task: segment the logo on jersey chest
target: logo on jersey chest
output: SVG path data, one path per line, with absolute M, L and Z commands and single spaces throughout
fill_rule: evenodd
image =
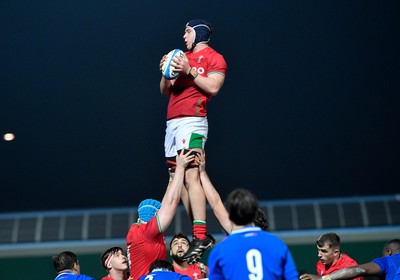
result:
M 192 67 L 197 72 L 200 74 L 204 74 L 205 73 L 205 69 L 202 67 L 194 67 L 196 66 Z

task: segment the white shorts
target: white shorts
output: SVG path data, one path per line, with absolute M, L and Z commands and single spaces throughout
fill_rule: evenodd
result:
M 173 119 L 167 121 L 166 126 L 167 124 L 166 130 L 164 146 L 165 150 L 165 157 L 167 158 L 176 156 L 178 151 L 182 149 L 188 149 L 197 148 L 204 149 L 205 143 L 207 139 L 208 131 L 208 121 L 206 117 L 183 117 L 185 118 Z

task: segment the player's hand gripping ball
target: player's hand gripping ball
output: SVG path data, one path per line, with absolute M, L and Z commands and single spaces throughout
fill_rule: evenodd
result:
M 185 56 L 184 52 L 182 50 L 178 49 L 174 49 L 168 53 L 162 67 L 162 74 L 166 79 L 171 80 L 176 79 L 180 74 L 179 72 L 175 72 L 174 66 L 172 65 L 171 64 L 173 57 L 177 56 L 181 59 L 183 59 Z

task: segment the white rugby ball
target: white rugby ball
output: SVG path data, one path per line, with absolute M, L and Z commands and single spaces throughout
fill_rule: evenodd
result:
M 185 56 L 184 52 L 182 50 L 178 49 L 174 49 L 168 53 L 162 67 L 162 73 L 165 78 L 169 80 L 176 79 L 179 75 L 181 73 L 175 71 L 174 67 L 171 65 L 172 59 L 173 57 L 177 56 L 180 58 L 184 58 Z

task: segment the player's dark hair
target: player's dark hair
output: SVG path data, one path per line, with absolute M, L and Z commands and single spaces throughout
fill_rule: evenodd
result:
M 384 246 L 384 250 L 388 251 L 386 252 L 391 252 L 391 254 L 395 254 L 400 253 L 400 239 L 391 239 L 393 240 L 389 240 Z
M 190 241 L 187 235 L 182 232 L 178 232 L 180 233 L 176 233 L 172 238 L 170 242 L 170 249 L 171 247 L 171 246 L 174 240 L 177 239 L 185 239 L 190 245 Z
M 159 270 L 175 272 L 173 265 L 169 261 L 165 260 L 163 260 L 159 259 L 152 262 L 149 268 L 149 271 L 150 273 L 155 270 Z
M 226 208 L 229 214 L 229 218 L 237 225 L 247 225 L 253 223 L 257 213 L 259 206 L 258 201 L 255 195 L 249 191 L 245 189 L 236 189 L 230 193 L 225 203 Z
M 336 233 L 330 232 L 332 233 L 327 233 L 322 235 L 317 239 L 316 244 L 319 247 L 323 247 L 324 245 L 328 245 L 330 249 L 331 248 L 339 248 L 340 246 L 340 238 Z
M 103 267 L 107 270 L 109 270 L 108 269 L 105 263 L 108 257 L 112 254 L 114 254 L 120 251 L 123 252 L 124 252 L 122 248 L 120 247 L 113 247 L 111 248 L 110 248 L 103 253 L 100 259 L 101 259 L 101 263 Z
M 53 255 L 52 259 L 54 267 L 57 273 L 61 271 L 69 269 L 73 269 L 75 263 L 78 263 L 78 259 L 76 255 L 73 252 L 69 251 L 64 251 L 54 256 Z
M 267 231 L 268 231 L 269 227 L 269 223 L 267 218 L 264 212 L 259 208 L 258 208 L 255 219 L 254 220 L 254 225 L 261 228 L 262 230 Z

